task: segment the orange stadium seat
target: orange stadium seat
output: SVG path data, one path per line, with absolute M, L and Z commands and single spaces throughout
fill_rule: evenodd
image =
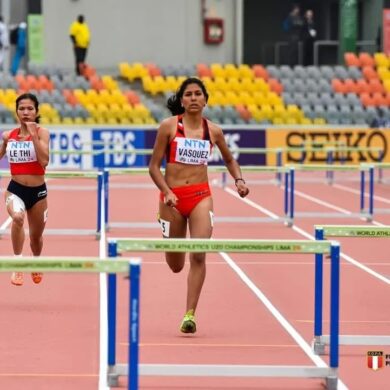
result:
M 375 69 L 372 65 L 367 65 L 362 67 L 362 71 L 364 78 L 368 80 L 376 78 L 378 78 L 378 75 Z
M 206 64 L 200 63 L 196 65 L 196 67 L 197 75 L 202 78 L 205 77 L 213 77 L 213 75 L 210 69 Z
M 380 106 L 386 106 L 387 104 L 387 100 L 384 94 L 380 92 L 374 92 L 372 95 L 372 99 L 375 106 L 379 107 Z
M 104 84 L 100 77 L 96 75 L 92 76 L 91 75 L 90 82 L 91 88 L 92 88 L 97 91 L 104 89 Z
M 347 93 L 347 90 L 345 85 L 341 80 L 337 79 L 332 79 L 331 83 L 333 88 L 334 92 L 341 93 Z
M 364 106 L 366 107 L 371 106 L 375 106 L 375 102 L 374 100 L 369 93 L 365 92 L 364 92 L 360 94 L 360 98 L 363 105 Z
M 371 91 L 370 85 L 369 82 L 364 79 L 360 79 L 356 81 L 357 87 L 357 89 L 359 94 L 366 93 L 370 93 Z
M 237 106 L 236 104 L 236 109 L 238 112 L 242 120 L 243 119 L 244 121 L 248 121 L 251 119 L 251 115 L 249 111 L 246 107 L 246 106 L 242 104 L 238 104 Z
M 345 93 L 357 93 L 358 91 L 358 87 L 356 83 L 353 79 L 348 79 L 350 78 L 346 79 L 345 78 L 344 83 Z
M 345 64 L 348 66 L 351 66 L 360 67 L 360 60 L 356 54 L 352 52 L 346 52 L 344 55 Z
M 359 57 L 360 63 L 362 67 L 368 66 L 373 67 L 375 66 L 375 61 L 372 55 L 368 53 L 364 52 L 360 52 L 362 53 L 359 53 Z
M 146 63 L 145 66 L 146 69 L 148 70 L 149 74 L 151 77 L 160 76 L 162 75 L 161 72 L 160 68 L 155 64 L 153 63 Z
M 268 72 L 265 68 L 265 67 L 259 64 L 256 64 L 252 66 L 252 69 L 255 77 L 262 78 L 265 80 L 268 80 L 269 76 Z
M 284 90 L 283 86 L 277 79 L 271 78 L 268 81 L 268 83 L 270 87 L 271 91 L 272 91 L 280 95 L 283 91 Z
M 370 79 L 369 82 L 369 88 L 371 93 L 384 93 L 384 88 L 382 82 L 378 79 Z

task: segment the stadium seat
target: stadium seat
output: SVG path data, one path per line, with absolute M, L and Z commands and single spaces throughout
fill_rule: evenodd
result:
M 359 59 L 361 67 L 367 67 L 365 66 L 374 67 L 375 65 L 375 61 L 372 55 L 366 52 L 360 52 L 358 58 L 359 56 Z
M 239 78 L 240 76 L 238 68 L 233 64 L 229 63 L 228 63 L 224 65 L 225 73 L 225 77 L 228 78 Z
M 352 67 L 352 66 L 356 67 L 360 67 L 360 60 L 358 56 L 355 53 L 351 52 L 348 52 L 344 53 L 344 59 L 347 66 Z
M 238 76 L 240 79 L 249 78 L 251 79 L 254 78 L 255 74 L 254 70 L 249 67 L 251 66 L 244 64 L 240 64 L 238 67 Z M 263 77 L 263 78 L 267 79 L 268 78 Z
M 374 53 L 374 58 L 375 66 L 378 67 L 383 67 L 388 68 L 390 65 L 390 61 L 386 54 L 377 52 L 378 53 Z
M 254 75 L 254 77 L 259 78 L 266 80 L 270 77 L 268 72 L 264 66 L 257 64 L 256 64 L 252 66 L 252 70 Z
M 373 66 L 367 65 L 362 67 L 362 71 L 363 75 L 366 80 L 375 79 L 379 77 Z
M 206 77 L 213 77 L 213 74 L 211 70 L 207 65 L 202 63 L 198 63 L 196 66 L 197 75 L 201 78 Z
M 222 64 L 216 63 L 212 63 L 210 66 L 210 68 L 212 75 L 214 78 L 218 78 L 225 79 L 226 77 L 226 73 L 224 67 L 223 68 Z

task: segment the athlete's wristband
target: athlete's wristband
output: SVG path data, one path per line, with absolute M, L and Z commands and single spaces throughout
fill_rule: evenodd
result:
M 245 180 L 242 178 L 236 178 L 235 180 L 235 184 L 237 187 L 237 182 L 240 181 L 241 181 L 245 184 L 246 184 Z

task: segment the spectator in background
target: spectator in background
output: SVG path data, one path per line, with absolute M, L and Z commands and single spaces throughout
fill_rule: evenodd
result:
M 69 34 L 70 34 L 70 38 L 73 44 L 75 58 L 76 72 L 77 76 L 82 74 L 82 69 L 85 63 L 87 52 L 90 42 L 90 31 L 88 26 L 85 22 L 85 18 L 84 15 L 79 15 L 76 21 L 71 24 Z
M 299 55 L 298 57 L 299 50 L 299 46 L 302 39 L 302 33 L 304 21 L 300 13 L 300 7 L 298 4 L 294 4 L 291 11 L 283 23 L 283 29 L 288 35 L 288 61 L 291 66 L 296 65 L 299 61 Z
M 304 50 L 304 66 L 313 65 L 314 43 L 317 37 L 317 31 L 316 26 L 314 20 L 314 14 L 312 10 L 308 9 L 304 14 L 303 37 L 302 35 L 303 40 Z
M 26 53 L 27 37 L 27 25 L 25 22 L 21 22 L 11 33 L 12 34 L 11 39 L 11 44 L 15 44 L 15 50 L 11 66 L 11 73 L 14 77 L 17 73 L 21 62 Z
M 3 18 L 0 14 L 0 70 L 3 70 L 4 63 L 6 52 L 9 48 L 9 38 L 8 29 L 6 25 L 3 20 Z

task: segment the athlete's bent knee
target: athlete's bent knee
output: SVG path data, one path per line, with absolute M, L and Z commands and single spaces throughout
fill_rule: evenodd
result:
M 205 253 L 191 253 L 191 261 L 196 263 L 199 264 L 204 263 L 206 258 L 206 257 Z
M 172 258 L 172 254 L 166 253 L 166 261 L 168 265 L 173 273 L 177 273 L 181 272 L 184 267 L 185 261 L 185 259 L 183 258 L 177 258 L 178 253 L 173 253 L 173 257 Z
M 16 212 L 15 214 L 14 212 L 12 219 L 13 223 L 14 223 L 19 227 L 23 227 L 24 221 L 24 212 Z

